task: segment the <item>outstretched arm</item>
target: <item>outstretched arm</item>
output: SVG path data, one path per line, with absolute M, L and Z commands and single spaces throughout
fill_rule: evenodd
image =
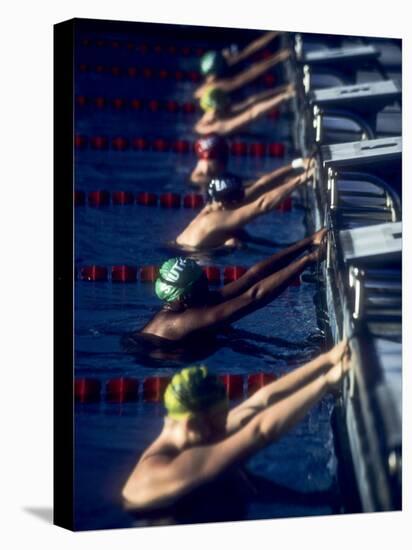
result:
M 251 82 L 281 62 L 287 59 L 290 55 L 290 50 L 283 49 L 267 59 L 257 63 L 255 63 L 245 70 L 232 77 L 219 79 L 213 82 L 207 82 L 195 90 L 194 95 L 195 98 L 200 98 L 203 94 L 206 88 L 212 85 L 217 88 L 219 88 L 228 93 L 232 92 Z
M 227 119 L 219 120 L 209 123 L 201 119 L 195 126 L 195 132 L 202 135 L 209 134 L 218 134 L 221 136 L 226 136 L 235 132 L 261 117 L 282 103 L 295 95 L 295 91 L 289 91 L 259 102 L 240 114 Z
M 287 182 L 276 188 L 264 193 L 255 200 L 233 210 L 228 210 L 225 217 L 221 222 L 219 229 L 223 232 L 232 235 L 237 231 L 242 228 L 248 223 L 257 217 L 273 210 L 279 202 L 289 195 L 292 191 L 305 182 L 307 178 L 304 173 L 289 179 Z
M 284 48 L 267 59 L 257 63 L 252 64 L 250 67 L 234 76 L 217 82 L 217 86 L 227 93 L 230 93 L 251 82 L 281 62 L 286 60 L 290 55 L 290 51 Z
M 283 85 L 250 95 L 246 99 L 233 104 L 230 106 L 231 113 L 236 114 L 242 112 L 246 109 L 255 104 L 261 101 L 268 99 L 277 95 L 288 91 L 289 85 Z
M 296 260 L 280 270 L 270 275 L 254 284 L 247 290 L 238 296 L 220 303 L 218 305 L 210 306 L 201 310 L 192 308 L 187 310 L 181 314 L 181 321 L 184 325 L 182 328 L 186 335 L 199 330 L 212 329 L 217 329 L 219 326 L 229 324 L 244 317 L 271 302 L 285 290 L 293 279 L 302 272 L 305 268 L 316 260 L 318 256 L 314 253 L 310 253 Z
M 229 54 L 225 57 L 229 65 L 232 66 L 242 61 L 270 43 L 273 40 L 280 34 L 279 31 L 269 31 L 259 38 L 253 41 L 241 51 L 237 53 Z
M 316 244 L 319 238 L 327 231 L 323 229 L 311 236 L 307 237 L 259 262 L 253 266 L 243 275 L 238 279 L 222 287 L 219 291 L 221 298 L 224 300 L 230 299 L 244 292 L 254 284 L 266 277 L 270 274 L 281 269 L 290 263 L 309 247 L 314 244 Z
M 281 185 L 285 181 L 280 179 L 290 175 L 295 169 L 292 162 L 274 170 L 262 176 L 251 185 L 245 188 L 245 198 L 248 202 L 257 199 L 262 193 L 271 189 L 276 185 Z M 302 164 L 301 168 L 308 170 L 309 159 L 301 159 Z M 313 171 L 311 171 L 306 173 L 307 179 L 312 175 Z
M 257 414 L 261 411 L 294 393 L 321 375 L 325 373 L 342 359 L 347 350 L 348 345 L 347 340 L 343 340 L 333 348 L 327 352 L 320 355 L 305 365 L 296 369 L 277 380 L 260 389 L 252 396 L 241 404 L 230 411 L 227 420 L 227 432 L 232 433 L 240 428 L 248 422 Z

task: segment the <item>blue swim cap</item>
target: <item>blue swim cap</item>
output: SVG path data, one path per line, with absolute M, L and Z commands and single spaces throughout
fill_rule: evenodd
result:
M 210 201 L 227 203 L 234 202 L 240 202 L 244 196 L 244 191 L 241 179 L 233 175 L 228 175 L 212 179 L 208 186 L 207 193 Z

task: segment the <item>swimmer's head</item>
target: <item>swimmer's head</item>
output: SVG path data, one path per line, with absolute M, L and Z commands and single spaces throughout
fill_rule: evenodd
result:
M 175 374 L 166 389 L 164 396 L 164 402 L 167 412 L 167 417 L 176 420 L 182 420 L 186 418 L 201 417 L 207 417 L 209 421 L 215 422 L 214 428 L 224 427 L 218 425 L 216 421 L 219 418 L 224 420 L 228 407 L 227 397 L 225 388 L 217 376 L 209 373 L 206 366 L 200 365 L 182 369 L 179 373 Z
M 226 60 L 224 56 L 221 52 L 217 51 L 207 51 L 202 57 L 200 62 L 200 66 L 201 72 L 204 77 L 219 77 L 224 75 L 227 69 L 227 64 Z
M 189 258 L 179 257 L 175 257 L 164 262 L 159 271 L 159 275 L 155 283 L 155 292 L 160 299 L 169 304 L 177 302 L 190 305 L 202 300 L 208 291 L 208 283 L 207 278 L 202 269 L 195 260 Z
M 219 160 L 225 163 L 227 162 L 229 151 L 229 147 L 226 139 L 222 137 L 215 134 L 211 134 L 200 138 L 195 142 L 195 150 L 197 157 L 201 160 Z
M 214 87 L 208 87 L 201 96 L 200 101 L 200 105 L 203 111 L 207 112 L 209 111 L 224 112 L 227 108 L 229 106 L 230 100 L 227 94 L 222 90 L 218 88 Z
M 244 199 L 244 190 L 241 179 L 235 176 L 231 175 L 229 176 L 223 176 L 219 178 L 215 178 L 210 181 L 207 192 L 209 201 L 214 202 L 220 202 L 226 205 L 233 203 L 238 203 Z

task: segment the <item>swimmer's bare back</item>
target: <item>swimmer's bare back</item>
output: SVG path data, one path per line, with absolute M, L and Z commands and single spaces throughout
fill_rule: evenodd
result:
M 219 209 L 216 205 L 206 205 L 176 239 L 176 244 L 182 247 L 188 247 L 192 249 L 215 249 L 220 247 L 237 248 L 242 246 L 242 242 L 236 235 L 235 227 L 231 230 L 225 228 L 224 222 L 227 217 L 227 211 Z

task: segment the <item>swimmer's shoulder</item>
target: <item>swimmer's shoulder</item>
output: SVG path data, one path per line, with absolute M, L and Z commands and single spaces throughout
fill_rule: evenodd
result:
M 157 440 L 143 453 L 138 463 L 139 465 L 148 460 L 152 459 L 163 461 L 170 461 L 177 457 L 180 453 L 179 449 L 169 443 L 159 440 Z

